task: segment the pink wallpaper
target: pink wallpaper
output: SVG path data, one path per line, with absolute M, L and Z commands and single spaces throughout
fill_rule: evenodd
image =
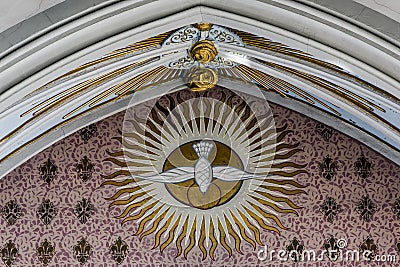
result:
M 176 248 L 170 245 L 161 254 L 158 249 L 152 249 L 155 237 L 151 235 L 140 240 L 134 234 L 138 226 L 136 222 L 129 222 L 122 225 L 117 217 L 122 211 L 117 207 L 111 207 L 105 199 L 115 193 L 114 187 L 100 186 L 104 180 L 103 176 L 110 174 L 115 166 L 110 162 L 102 162 L 108 156 L 106 152 L 120 150 L 120 143 L 115 139 L 119 135 L 125 113 L 121 112 L 97 123 L 85 132 L 75 133 L 41 152 L 13 171 L 0 181 L 0 205 L 2 213 L 0 220 L 0 243 L 2 259 L 0 266 L 43 266 L 47 261 L 49 266 L 104 266 L 117 266 L 117 261 L 122 261 L 121 266 L 293 266 L 292 260 L 278 260 L 275 253 L 273 261 L 257 259 L 263 246 L 257 246 L 255 250 L 247 243 L 242 242 L 242 254 L 234 253 L 231 257 L 219 246 L 216 251 L 215 262 L 209 258 L 202 260 L 202 254 L 196 246 L 187 257 L 176 257 Z M 320 254 L 324 249 L 324 244 L 329 237 L 346 240 L 345 250 L 370 249 L 380 256 L 390 255 L 396 257 L 396 262 L 373 262 L 342 261 L 332 262 L 325 256 L 323 261 L 312 262 L 308 261 L 299 262 L 296 266 L 400 266 L 400 255 L 396 246 L 400 239 L 400 203 L 398 209 L 394 204 L 400 197 L 400 167 L 357 141 L 335 131 L 324 138 L 319 123 L 303 115 L 274 104 L 270 104 L 278 128 L 285 124 L 293 131 L 284 138 L 289 143 L 299 143 L 303 151 L 294 155 L 292 161 L 301 164 L 307 163 L 307 174 L 296 175 L 296 181 L 306 186 L 307 195 L 297 195 L 290 198 L 303 209 L 298 210 L 299 216 L 288 214 L 281 217 L 282 223 L 289 229 L 281 231 L 281 235 L 261 229 L 261 241 L 268 246 L 268 251 L 286 250 L 293 238 L 298 239 L 305 250 L 314 250 Z M 363 156 L 371 165 L 371 174 L 365 173 L 366 179 L 356 173 L 355 164 Z M 320 165 L 328 155 L 336 166 L 333 176 L 323 176 Z M 113 257 L 111 247 L 120 236 L 127 257 Z M 41 169 L 48 160 L 56 166 L 48 168 L 55 175 L 44 180 Z M 78 243 L 83 237 L 90 246 L 90 250 L 82 244 L 81 250 Z M 361 245 L 369 236 L 371 242 L 366 246 Z

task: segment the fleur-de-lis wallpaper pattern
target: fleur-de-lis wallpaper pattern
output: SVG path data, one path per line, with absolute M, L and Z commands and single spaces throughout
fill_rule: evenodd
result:
M 257 251 L 262 248 L 241 243 L 242 254 L 235 253 L 230 257 L 224 249 L 217 248 L 214 261 L 209 258 L 202 260 L 202 252 L 197 248 L 192 249 L 187 258 L 175 258 L 176 250 L 173 246 L 166 248 L 163 253 L 153 248 L 154 236 L 149 236 L 140 241 L 134 234 L 138 226 L 137 222 L 122 223 L 117 217 L 123 211 L 119 207 L 110 207 L 106 198 L 115 194 L 114 187 L 100 186 L 104 181 L 103 176 L 111 174 L 116 166 L 110 161 L 104 161 L 108 156 L 107 151 L 117 151 L 120 147 L 118 140 L 124 117 L 123 111 L 67 137 L 41 152 L 0 180 L 0 248 L 2 259 L 0 266 L 94 266 L 183 266 L 292 266 L 293 262 L 265 262 L 257 260 Z M 288 229 L 279 234 L 261 230 L 261 240 L 269 249 L 282 250 L 293 247 L 298 250 L 314 249 L 320 251 L 337 247 L 336 241 L 340 238 L 346 239 L 348 249 L 359 250 L 373 248 L 374 253 L 396 255 L 400 260 L 400 167 L 357 141 L 322 124 L 281 106 L 270 104 L 278 128 L 286 124 L 291 131 L 284 139 L 289 143 L 300 143 L 301 152 L 293 155 L 293 161 L 299 164 L 307 164 L 307 172 L 296 176 L 296 180 L 304 186 L 307 193 L 293 196 L 293 201 L 303 208 L 298 210 L 298 216 L 283 215 L 281 221 Z M 327 256 L 322 263 L 298 263 L 299 266 L 365 266 L 365 262 L 334 263 L 335 255 Z M 370 262 L 367 266 L 378 266 L 377 262 Z

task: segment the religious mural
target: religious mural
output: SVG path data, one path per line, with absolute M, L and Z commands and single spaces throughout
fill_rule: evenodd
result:
M 259 228 L 278 233 L 285 228 L 280 221 L 281 214 L 295 213 L 300 207 L 291 201 L 290 196 L 305 193 L 304 187 L 292 178 L 301 173 L 307 173 L 303 169 L 307 164 L 297 164 L 289 160 L 291 156 L 301 151 L 298 147 L 300 143 L 288 144 L 282 140 L 290 132 L 285 125 L 276 129 L 273 116 L 268 106 L 260 100 L 252 100 L 251 105 L 236 94 L 227 90 L 214 90 L 209 92 L 195 93 L 184 91 L 169 95 L 154 104 L 153 108 L 140 112 L 135 108 L 126 112 L 121 141 L 122 150 L 108 153 L 112 157 L 106 158 L 121 168 L 107 176 L 103 185 L 112 185 L 117 187 L 116 194 L 108 199 L 113 201 L 110 206 L 120 205 L 124 210 L 118 217 L 124 222 L 137 221 L 140 225 L 135 235 L 142 237 L 155 233 L 154 248 L 160 247 L 161 252 L 172 243 L 177 247 L 177 257 L 183 253 L 184 257 L 196 246 L 202 251 L 204 260 L 207 256 L 214 260 L 216 250 L 219 244 L 231 255 L 235 252 L 241 253 L 241 241 L 247 242 L 255 248 L 256 244 L 262 245 Z M 168 238 L 163 238 L 168 232 Z
M 387 266 L 375 261 L 377 255 L 393 256 L 398 261 L 400 249 L 399 215 L 400 191 L 399 181 L 400 167 L 358 142 L 322 124 L 283 107 L 249 95 L 218 87 L 204 92 L 181 90 L 135 106 L 100 121 L 67 137 L 41 152 L 13 171 L 0 181 L 0 238 L 1 266 L 269 266 Z M 366 259 L 344 262 L 343 255 L 347 251 L 369 252 Z M 314 250 L 323 258 L 311 262 L 303 256 L 303 252 Z M 287 259 L 270 258 L 271 251 L 285 251 Z

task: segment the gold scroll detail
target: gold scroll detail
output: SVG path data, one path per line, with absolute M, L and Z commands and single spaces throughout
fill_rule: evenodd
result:
M 218 53 L 217 50 L 212 42 L 208 40 L 201 40 L 194 44 L 191 49 L 189 54 L 191 58 L 203 64 L 211 62 L 216 57 Z

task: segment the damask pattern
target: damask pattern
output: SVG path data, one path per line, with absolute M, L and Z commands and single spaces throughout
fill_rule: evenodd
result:
M 97 131 L 97 127 L 96 124 L 92 124 L 85 127 L 80 130 L 79 129 L 79 133 L 81 137 L 84 141 L 86 143 L 95 135 Z
M 378 248 L 373 239 L 369 237 L 367 237 L 360 246 L 360 254 L 362 255 L 368 259 L 368 261 L 372 261 L 375 257 L 377 255 L 378 249 Z
M 328 180 L 328 181 L 332 180 L 335 175 L 336 175 L 337 165 L 335 161 L 328 155 L 329 156 L 324 157 L 323 161 L 321 162 L 319 166 L 322 177 Z
M 57 216 L 58 212 L 58 210 L 54 205 L 49 199 L 46 199 L 40 204 L 37 210 L 37 214 L 40 219 L 45 225 L 49 225 L 53 219 Z
M 36 251 L 38 259 L 43 265 L 48 266 L 51 261 L 55 253 L 55 249 L 52 243 L 46 239 L 38 246 Z
M 356 207 L 356 211 L 359 213 L 362 220 L 367 222 L 371 221 L 371 220 L 373 216 L 377 210 L 377 205 L 372 201 L 374 200 L 370 199 L 367 195 L 365 196 L 364 196 L 357 202 Z
M 9 267 L 10 266 L 12 266 L 17 260 L 20 255 L 19 256 L 19 251 L 15 244 L 10 239 L 1 250 L 1 257 L 4 264 Z
M 48 184 L 50 184 L 54 179 L 57 174 L 57 170 L 58 168 L 53 161 L 50 158 L 40 166 L 39 170 L 42 180 L 43 180 Z
M 330 261 L 333 262 L 337 262 L 341 255 L 341 249 L 345 248 L 341 246 L 340 245 L 340 241 L 332 235 L 330 235 L 329 238 L 326 239 L 323 245 L 325 253 L 325 254 Z
M 290 259 L 295 263 L 297 263 L 303 260 L 302 256 L 304 249 L 305 249 L 303 244 L 295 237 L 294 237 L 286 248 L 286 250 Z
M 79 178 L 84 182 L 88 181 L 92 176 L 94 169 L 94 165 L 92 164 L 90 159 L 86 156 L 84 156 L 76 166 L 76 168 Z
M 333 222 L 341 211 L 341 205 L 338 204 L 335 199 L 331 197 L 327 197 L 324 201 L 322 205 L 320 207 L 320 211 L 325 217 L 328 222 L 333 223 Z
M 3 218 L 7 221 L 8 225 L 13 225 L 16 223 L 17 219 L 21 217 L 22 215 L 22 211 L 20 205 L 14 200 L 10 200 L 10 201 L 6 203 L 3 207 L 1 211 Z
M 118 238 L 110 248 L 110 253 L 117 264 L 122 264 L 126 257 L 129 251 L 129 249 L 127 243 L 120 238 L 122 237 L 118 237 Z
M 329 140 L 333 134 L 334 130 L 330 127 L 322 123 L 317 123 L 316 126 L 316 131 L 322 136 L 325 141 L 329 141 Z
M 86 198 L 82 198 L 82 200 L 78 201 L 78 202 L 75 206 L 74 212 L 80 222 L 83 224 L 87 223 L 87 222 L 95 212 L 95 209 L 91 202 L 87 199 Z
M 368 178 L 371 174 L 372 163 L 363 155 L 362 156 L 358 158 L 354 165 L 355 170 L 358 176 L 364 180 Z
M 73 248 L 73 252 L 75 257 L 80 264 L 83 265 L 89 260 L 93 252 L 92 247 L 86 239 L 82 237 L 78 242 Z
M 125 114 L 121 112 L 96 123 L 97 131 L 86 143 L 78 132 L 69 136 L 46 149 L 27 161 L 0 181 L 0 201 L 1 211 L 11 200 L 20 207 L 10 214 L 15 219 L 13 224 L 9 224 L 2 213 L 0 224 L 0 239 L 2 264 L 6 266 L 43 266 L 37 250 L 46 240 L 54 247 L 54 254 L 47 266 L 81 266 L 82 261 L 86 266 L 114 266 L 122 259 L 120 266 L 276 266 L 284 267 L 293 265 L 292 260 L 283 262 L 276 259 L 272 262 L 257 260 L 257 252 L 263 247 L 258 245 L 254 248 L 249 244 L 241 244 L 241 252 L 230 255 L 226 250 L 216 249 L 214 261 L 208 258 L 202 261 L 202 253 L 198 248 L 192 251 L 184 258 L 175 259 L 177 249 L 171 246 L 162 251 L 152 250 L 154 237 L 145 237 L 141 240 L 132 234 L 137 231 L 139 225 L 134 223 L 121 224 L 118 216 L 123 211 L 116 207 L 109 207 L 109 202 L 105 199 L 115 193 L 114 189 L 108 186 L 100 187 L 104 180 L 102 176 L 111 174 L 116 166 L 111 162 L 103 162 L 109 151 L 117 151 L 120 147 L 119 134 Z M 294 197 L 293 201 L 304 208 L 297 210 L 298 216 L 282 216 L 282 223 L 287 229 L 279 235 L 266 231 L 260 230 L 260 240 L 276 251 L 287 248 L 295 236 L 306 249 L 314 249 L 318 252 L 326 250 L 324 246 L 332 235 L 337 241 L 344 238 L 347 242 L 346 249 L 360 251 L 360 244 L 366 243 L 362 248 L 370 246 L 365 242 L 369 236 L 378 248 L 376 254 L 400 255 L 400 227 L 394 203 L 400 198 L 400 167 L 353 139 L 339 132 L 333 132 L 328 141 L 316 130 L 317 122 L 295 112 L 270 103 L 277 126 L 287 125 L 292 132 L 284 136 L 287 143 L 300 143 L 301 152 L 292 157 L 297 164 L 308 164 L 306 168 L 310 175 L 298 174 L 297 182 L 306 186 L 307 195 L 303 194 Z M 97 209 L 83 225 L 77 217 L 75 207 L 84 196 Z M 363 221 L 356 209 L 358 202 L 367 194 L 376 206 L 370 221 Z M 59 213 L 51 219 L 50 225 L 46 225 L 37 213 L 38 208 L 45 200 L 50 200 Z M 321 177 L 319 165 L 328 154 L 338 165 L 335 176 L 330 180 Z M 84 183 L 77 175 L 76 164 L 80 162 L 86 155 L 93 165 L 92 177 Z M 298 262 L 296 266 L 366 266 L 365 262 L 349 262 L 331 261 L 325 255 L 325 261 L 309 263 Z M 57 173 L 52 182 L 47 185 L 38 169 L 50 158 L 57 167 Z M 327 205 L 326 211 L 341 210 L 332 219 L 333 223 L 329 222 L 321 206 L 330 197 L 335 200 L 336 205 Z M 371 165 L 370 172 L 364 180 L 356 171 L 366 169 L 362 162 L 356 169 L 355 163 L 363 155 Z M 129 249 L 124 250 L 122 245 L 117 249 L 110 248 L 118 242 L 119 236 Z M 367 266 L 387 266 L 371 260 Z M 147 107 L 143 104 L 137 106 L 137 113 L 142 112 Z M 50 256 L 51 249 L 47 249 L 46 255 Z M 121 256 L 117 261 L 113 255 Z

